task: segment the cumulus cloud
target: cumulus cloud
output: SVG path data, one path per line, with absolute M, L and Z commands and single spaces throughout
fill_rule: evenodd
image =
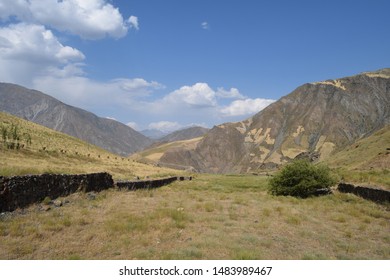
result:
M 80 51 L 72 47 L 63 45 L 53 34 L 50 30 L 47 30 L 43 25 L 19 23 L 0 28 L 0 78 L 5 81 L 23 84 L 29 86 L 34 77 L 42 75 L 65 75 L 65 73 L 82 74 L 82 62 L 85 58 L 84 54 Z
M 224 98 L 240 99 L 244 99 L 246 97 L 242 95 L 237 88 L 232 88 L 229 90 L 225 90 L 225 89 L 221 87 L 219 88 L 218 88 L 216 93 L 217 97 Z
M 182 104 L 186 105 L 190 107 L 215 107 L 217 104 L 216 96 L 216 92 L 210 88 L 207 83 L 197 83 L 191 86 L 184 86 L 179 89 L 174 91 L 165 97 L 164 97 L 163 101 L 166 103 L 175 104 Z
M 0 28 L 0 42 L 1 58 L 6 59 L 11 59 L 27 61 L 40 62 L 68 63 L 74 61 L 80 61 L 86 59 L 83 53 L 76 49 L 71 47 L 62 45 L 49 29 L 48 31 L 43 25 L 20 23 L 18 24 L 13 24 L 6 27 Z
M 267 99 L 263 99 L 259 98 L 253 99 L 247 98 L 249 99 L 241 100 L 237 100 L 233 101 L 230 105 L 223 108 L 220 111 L 223 115 L 228 117 L 248 115 L 257 113 L 272 103 L 276 101 L 275 100 Z
M 133 29 L 139 30 L 139 26 L 138 17 L 132 15 L 132 16 L 129 17 L 128 22 L 130 25 L 130 27 L 135 28 Z
M 202 29 L 208 30 L 209 28 L 209 23 L 205 21 L 206 22 L 202 22 L 201 25 Z
M 154 129 L 167 133 L 177 130 L 183 127 L 182 125 L 181 125 L 177 122 L 163 121 L 159 121 L 161 122 L 154 122 L 149 124 L 148 128 L 150 129 Z
M 5 0 L 0 6 L 0 19 L 6 20 L 12 17 L 16 17 L 20 21 L 45 25 L 60 31 L 65 31 L 86 39 L 99 39 L 108 36 L 115 38 L 120 38 L 126 35 L 130 27 L 138 28 L 138 23 L 133 15 L 129 20 L 125 21 L 119 10 L 105 0 L 64 0 L 60 1 L 46 0 Z

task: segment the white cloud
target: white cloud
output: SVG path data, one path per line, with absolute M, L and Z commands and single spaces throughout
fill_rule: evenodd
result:
M 192 107 L 215 107 L 217 104 L 216 96 L 216 92 L 209 87 L 207 83 L 197 83 L 192 86 L 184 86 L 179 89 L 174 91 L 165 97 L 164 97 L 163 101 L 166 103 L 175 104 L 183 104 Z
M 114 83 L 118 85 L 123 91 L 141 94 L 142 95 L 146 95 L 150 93 L 151 91 L 165 88 L 165 86 L 157 82 L 153 81 L 149 82 L 141 78 L 135 78 L 133 79 L 115 79 L 110 83 Z
M 1 43 L 0 48 L 1 52 L 0 57 L 4 59 L 13 59 L 26 61 L 41 62 L 68 63 L 74 61 L 80 61 L 85 59 L 84 54 L 78 50 L 68 46 L 63 46 L 50 30 L 48 30 L 42 25 L 19 23 L 10 25 L 7 27 L 0 28 L 0 39 Z
M 132 108 L 138 105 L 138 99 L 148 95 L 151 92 L 164 86 L 155 82 L 149 82 L 143 79 L 138 78 L 134 79 L 117 79 L 106 82 L 101 82 L 92 80 L 85 77 L 75 76 L 65 77 L 43 76 L 33 80 L 34 87 L 52 95 L 60 100 L 75 106 L 78 106 L 86 108 L 96 107 L 97 108 L 107 107 Z
M 275 100 L 267 99 L 263 99 L 259 98 L 253 99 L 247 98 L 249 99 L 241 100 L 237 100 L 233 101 L 230 105 L 225 107 L 220 110 L 223 116 L 229 117 L 236 116 L 243 116 L 257 113 L 272 103 L 276 101 Z
M 225 89 L 221 87 L 219 88 L 218 88 L 216 93 L 217 97 L 224 98 L 242 99 L 246 98 L 241 94 L 237 88 L 232 88 L 229 90 L 225 90 Z
M 182 128 L 183 126 L 181 125 L 177 122 L 163 121 L 159 121 L 161 122 L 154 122 L 149 124 L 148 128 L 151 129 L 155 129 L 164 132 L 168 133 Z
M 54 36 L 52 32 L 41 25 L 33 24 L 19 23 L 0 28 L 0 79 L 4 81 L 18 83 L 31 87 L 33 77 L 47 75 L 63 75 L 73 73 L 83 74 L 81 62 L 85 59 L 84 54 L 80 51 L 69 46 L 65 46 Z
M 202 22 L 201 25 L 202 29 L 206 29 L 205 30 L 209 29 L 209 25 L 208 22 L 204 21 L 206 22 Z
M 139 26 L 138 17 L 132 15 L 132 16 L 129 17 L 128 21 L 130 25 L 130 27 L 135 28 L 133 29 L 139 30 Z
M 106 117 L 106 119 L 113 120 L 117 121 L 116 120 L 116 118 L 112 117 Z
M 41 24 L 61 31 L 65 31 L 83 38 L 90 39 L 99 39 L 108 36 L 118 38 L 125 36 L 132 23 L 124 20 L 119 10 L 105 0 L 64 0 L 60 1 L 48 0 L 3 0 L 0 6 L 0 19 L 6 20 L 14 16 L 19 20 L 25 22 Z

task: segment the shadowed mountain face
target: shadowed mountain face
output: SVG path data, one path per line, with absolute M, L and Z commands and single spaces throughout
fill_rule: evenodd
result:
M 122 156 L 126 156 L 144 148 L 152 143 L 150 139 L 137 132 L 131 128 L 123 124 L 113 120 L 102 118 L 84 110 L 64 104 L 56 99 L 38 91 L 26 89 L 26 88 L 12 84 L 0 83 L 0 110 L 64 133 L 68 134 Z
M 384 69 L 379 71 L 363 73 L 355 76 L 321 82 L 304 84 L 288 95 L 279 100 L 252 117 L 239 123 L 228 123 L 214 127 L 199 143 L 194 150 L 177 150 L 166 153 L 161 159 L 162 162 L 191 166 L 202 172 L 225 173 L 233 173 L 254 172 L 262 169 L 275 167 L 292 159 L 304 152 L 317 152 L 321 160 L 325 159 L 348 145 L 377 131 L 390 123 L 390 69 Z

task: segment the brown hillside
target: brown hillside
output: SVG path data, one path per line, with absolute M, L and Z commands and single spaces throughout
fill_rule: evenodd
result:
M 160 160 L 171 163 L 191 166 L 202 172 L 225 173 L 241 173 L 257 171 L 261 169 L 272 168 L 292 159 L 302 152 L 319 152 L 320 160 L 324 160 L 334 153 L 341 150 L 359 139 L 366 137 L 390 123 L 390 69 L 384 69 L 379 71 L 363 73 L 355 76 L 334 80 L 304 84 L 288 95 L 280 99 L 249 119 L 236 123 L 229 123 L 214 127 L 203 139 L 198 145 L 194 151 L 175 151 L 165 154 Z

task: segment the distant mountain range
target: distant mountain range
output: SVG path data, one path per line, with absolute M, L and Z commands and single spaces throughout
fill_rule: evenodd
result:
M 163 143 L 178 141 L 187 140 L 200 137 L 206 134 L 210 129 L 198 126 L 193 126 L 195 127 L 191 127 L 175 131 L 163 137 L 158 139 L 158 142 Z
M 170 133 L 161 131 L 156 129 L 148 129 L 140 131 L 142 134 L 154 140 L 155 140 L 154 146 L 157 144 L 178 141 L 183 140 L 187 140 L 205 135 L 210 129 L 198 126 L 192 126 L 185 128 L 181 129 L 171 132 Z
M 347 158 L 353 158 L 355 162 L 359 161 L 354 153 L 353 143 L 361 143 L 372 146 L 384 137 L 388 138 L 390 126 L 390 69 L 383 69 L 378 71 L 361 73 L 355 76 L 304 84 L 250 118 L 236 123 L 227 123 L 216 126 L 210 130 L 198 127 L 193 127 L 162 136 L 154 131 L 143 132 L 158 140 L 153 140 L 125 125 L 113 120 L 99 117 L 87 111 L 67 105 L 43 93 L 12 84 L 0 83 L 0 110 L 68 134 L 117 154 L 125 156 L 139 152 L 133 158 L 144 162 L 211 173 L 249 173 L 274 168 L 295 158 L 308 156 L 321 161 L 326 160 L 344 151 L 334 162 L 348 161 Z M 371 158 L 371 166 L 384 166 L 390 168 L 388 152 L 379 147 L 363 149 L 380 153 L 381 157 Z M 375 138 L 360 142 L 375 134 Z M 363 151 L 359 154 L 368 156 Z M 147 146 L 151 148 L 142 152 Z M 360 166 L 367 166 L 361 162 Z
M 161 131 L 157 129 L 147 129 L 139 131 L 140 133 L 149 138 L 155 140 L 157 140 L 169 134 L 169 133 Z
M 216 126 L 207 133 L 195 146 L 168 150 L 158 158 L 161 163 L 179 166 L 190 166 L 201 172 L 220 173 L 238 173 L 255 172 L 262 169 L 274 168 L 299 156 L 312 153 L 320 160 L 324 160 L 358 140 L 369 136 L 383 128 L 388 129 L 390 122 L 390 69 L 383 69 L 378 71 L 362 73 L 351 77 L 305 84 L 250 118 L 237 123 L 227 123 Z
M 118 155 L 127 156 L 148 146 L 154 142 L 140 133 L 125 125 L 114 120 L 99 117 L 82 109 L 67 105 L 50 96 L 38 91 L 28 89 L 17 85 L 6 83 L 0 83 L 0 110 L 25 119 L 78 138 L 107 150 Z

